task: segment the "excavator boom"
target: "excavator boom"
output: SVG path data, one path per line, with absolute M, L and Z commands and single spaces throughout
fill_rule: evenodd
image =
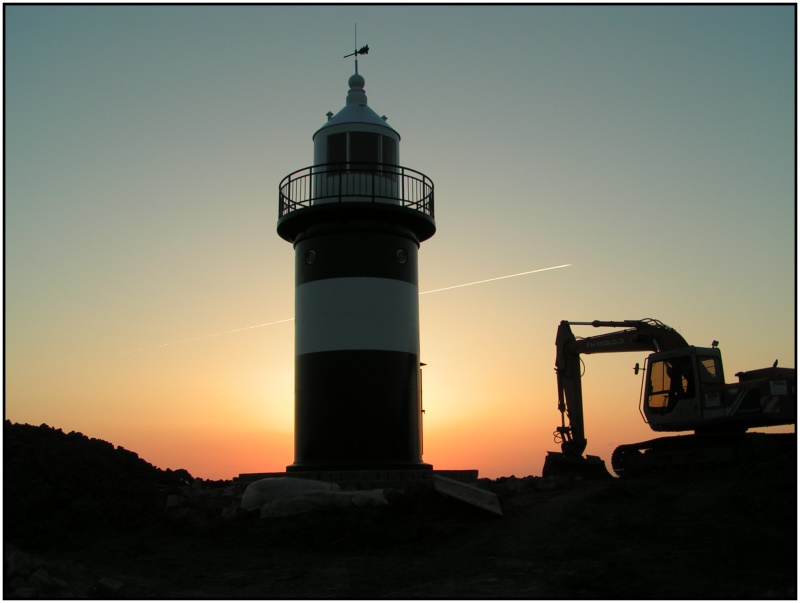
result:
M 586 447 L 586 442 L 583 415 L 583 400 L 581 388 L 581 354 L 642 351 L 657 351 L 689 346 L 682 336 L 670 327 L 654 319 L 637 320 L 577 322 L 561 321 L 557 333 L 555 345 L 557 349 L 555 367 L 557 376 L 559 408 L 562 416 L 562 424 L 556 431 L 560 439 L 563 453 L 568 456 L 581 457 Z M 598 328 L 603 327 L 622 328 L 625 330 L 579 339 L 575 338 L 570 325 L 583 325 Z
M 562 321 L 558 328 L 555 344 L 557 349 L 555 364 L 558 389 L 558 408 L 561 414 L 561 424 L 554 433 L 555 438 L 561 445 L 561 452 L 548 452 L 542 475 L 574 475 L 586 478 L 612 477 L 602 460 L 595 456 L 582 456 L 588 443 L 585 436 L 581 374 L 581 354 L 659 350 L 664 346 L 675 347 L 687 344 L 678 333 L 666 325 L 653 319 L 636 320 L 578 322 Z M 577 340 L 570 325 L 619 328 L 623 330 Z

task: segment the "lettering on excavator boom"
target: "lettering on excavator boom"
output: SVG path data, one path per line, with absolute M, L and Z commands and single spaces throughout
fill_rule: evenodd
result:
M 600 341 L 590 342 L 586 343 L 586 348 L 590 349 L 598 347 L 607 347 L 621 345 L 625 343 L 625 339 L 620 338 L 604 341 Z

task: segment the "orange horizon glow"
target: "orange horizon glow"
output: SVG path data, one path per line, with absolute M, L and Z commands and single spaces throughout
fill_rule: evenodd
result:
M 203 479 L 229 479 L 241 473 L 280 472 L 294 462 L 294 248 L 276 233 L 281 179 L 314 161 L 313 135 L 344 105 L 354 64 L 341 58 L 350 48 L 353 21 L 376 44 L 358 65 L 369 107 L 402 136 L 396 161 L 434 181 L 436 233 L 419 248 L 419 316 L 423 401 L 423 461 L 441 469 L 478 469 L 482 477 L 539 475 L 561 417 L 557 408 L 554 341 L 559 322 L 659 318 L 699 347 L 718 339 L 728 384 L 739 371 L 796 363 L 796 7 L 788 5 L 251 5 L 241 6 L 12 4 L 5 7 L 4 372 L 5 415 L 10 421 L 77 431 L 133 451 L 158 468 L 185 469 Z M 614 446 L 656 438 L 638 412 L 641 379 L 631 369 L 645 353 L 584 357 L 586 452 L 609 461 Z

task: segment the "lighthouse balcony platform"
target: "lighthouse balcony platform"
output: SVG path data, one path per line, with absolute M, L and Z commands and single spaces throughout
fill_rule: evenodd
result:
M 277 230 L 280 237 L 291 242 L 310 225 L 328 220 L 357 219 L 376 219 L 390 221 L 410 228 L 421 242 L 430 238 L 436 231 L 434 215 L 434 186 L 432 180 L 420 172 L 401 166 L 389 164 L 348 162 L 335 164 L 323 164 L 307 167 L 296 171 L 283 178 L 279 186 L 279 212 Z

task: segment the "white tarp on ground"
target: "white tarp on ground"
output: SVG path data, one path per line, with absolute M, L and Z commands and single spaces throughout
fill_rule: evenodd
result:
M 241 507 L 246 510 L 261 509 L 261 517 L 282 517 L 302 513 L 324 507 L 335 507 L 344 508 L 354 506 L 359 508 L 388 504 L 382 489 L 343 492 L 338 484 L 321 481 L 297 478 L 280 477 L 262 479 L 248 485 L 243 495 Z
M 277 499 L 265 504 L 261 509 L 261 518 L 276 517 L 283 517 L 298 514 L 325 507 L 332 507 L 341 508 L 356 507 L 361 508 L 388 504 L 381 489 L 367 491 L 343 491 L 309 492 L 299 496 Z
M 266 478 L 250 483 L 245 490 L 241 503 L 242 508 L 249 511 L 259 509 L 268 503 L 278 499 L 296 497 L 311 492 L 320 492 L 341 491 L 339 484 L 315 480 L 284 477 Z

